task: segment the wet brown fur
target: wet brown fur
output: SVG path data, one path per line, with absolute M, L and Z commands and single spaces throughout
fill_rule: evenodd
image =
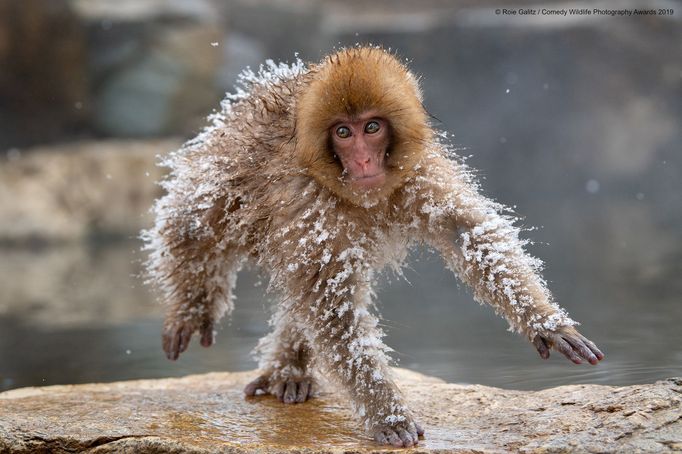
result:
M 157 225 L 145 235 L 151 253 L 147 269 L 169 305 L 163 342 L 168 346 L 179 331 L 191 333 L 216 322 L 232 308 L 231 292 L 238 269 L 248 257 L 271 275 L 270 290 L 282 296 L 273 320 L 274 331 L 260 343 L 262 381 L 253 385 L 277 395 L 286 385 L 309 380 L 314 366 L 349 394 L 358 414 L 379 442 L 416 444 L 417 426 L 392 380 L 382 334 L 371 311 L 372 270 L 401 266 L 410 245 L 420 241 L 440 251 L 453 271 L 474 288 L 478 301 L 489 303 L 530 339 L 551 330 L 545 323 L 555 315 L 562 329 L 575 330 L 554 304 L 543 282 L 519 245 L 508 250 L 501 259 L 504 268 L 494 268 L 495 263 L 470 258 L 491 256 L 491 243 L 514 240 L 519 231 L 498 215 L 494 204 L 480 195 L 466 167 L 448 158 L 445 147 L 434 139 L 414 76 L 394 56 L 381 49 L 362 47 L 342 50 L 319 63 L 288 76 L 249 83 L 246 96 L 236 100 L 217 123 L 166 162 L 174 170 L 166 184 L 168 195 L 156 202 Z M 392 133 L 386 185 L 371 194 L 356 194 L 346 184 L 341 166 L 328 146 L 329 128 L 339 116 L 360 114 L 369 110 L 390 121 Z M 510 302 L 501 289 L 511 279 L 519 283 L 511 288 L 519 303 Z M 461 243 L 460 230 L 471 232 L 470 242 Z M 488 232 L 484 228 L 490 221 L 499 226 Z

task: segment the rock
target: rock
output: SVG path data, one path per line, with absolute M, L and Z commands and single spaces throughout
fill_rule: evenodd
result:
M 93 79 L 94 127 L 96 132 L 104 135 L 125 137 L 156 136 L 172 134 L 190 134 L 203 125 L 206 115 L 216 108 L 225 91 L 219 85 L 224 52 L 220 45 L 225 43 L 225 28 L 210 2 L 206 0 L 178 0 L 106 1 L 76 0 L 73 5 L 89 29 L 89 70 Z
M 55 139 L 83 127 L 87 121 L 87 109 L 89 102 L 89 80 L 86 69 L 87 63 L 87 40 L 86 29 L 66 0 L 0 0 L 0 106 L 0 149 L 10 146 L 25 146 L 33 143 Z
M 375 452 L 378 447 L 366 436 L 350 413 L 347 400 L 336 394 L 325 392 L 306 404 L 286 406 L 269 397 L 244 398 L 242 388 L 257 372 L 213 373 L 174 379 L 145 380 L 100 384 L 70 385 L 17 389 L 0 394 L 0 451 L 10 453 L 87 451 L 93 453 L 124 452 L 167 452 L 222 453 L 265 452 L 305 453 L 328 452 L 361 453 Z M 426 438 L 420 441 L 419 452 L 658 452 L 675 452 L 682 448 L 682 378 L 670 379 L 650 384 L 616 387 L 593 385 L 573 385 L 531 392 L 507 390 L 476 385 L 455 385 L 403 369 L 396 369 L 398 381 L 414 411 L 426 429 Z
M 217 106 L 224 94 L 222 75 L 226 51 L 225 25 L 210 0 L 124 0 L 113 2 L 105 0 L 0 0 L 0 149 L 30 146 L 38 143 L 96 136 L 135 137 L 193 133 L 204 124 L 205 117 Z
M 160 195 L 161 189 L 156 183 L 163 174 L 163 169 L 156 166 L 156 156 L 178 148 L 180 141 L 176 139 L 149 141 L 120 141 L 86 142 L 48 147 L 39 147 L 23 152 L 12 150 L 0 158 L 0 242 L 17 241 L 30 239 L 57 240 L 81 238 L 89 235 L 106 234 L 136 236 L 141 228 L 151 224 L 149 210 L 153 200 Z
M 57 329 L 91 327 L 103 324 L 121 324 L 161 315 L 161 308 L 150 295 L 149 288 L 142 285 L 142 273 L 141 264 L 145 255 L 139 252 L 140 244 L 134 241 L 106 241 L 101 242 L 81 241 L 69 241 L 37 247 L 10 247 L 0 248 L 0 288 L 2 292 L 0 299 L 0 318 L 19 319 L 24 323 Z

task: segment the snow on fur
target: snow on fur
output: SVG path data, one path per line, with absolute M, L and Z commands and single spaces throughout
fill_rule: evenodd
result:
M 206 316 L 215 321 L 232 311 L 236 273 L 249 258 L 271 275 L 269 290 L 280 298 L 272 323 L 275 330 L 258 345 L 262 369 L 293 376 L 304 372 L 282 363 L 282 352 L 304 343 L 312 345 L 316 368 L 351 389 L 358 414 L 369 427 L 380 423 L 395 424 L 409 414 L 390 379 L 388 349 L 381 340 L 383 334 L 372 311 L 374 272 L 388 267 L 399 273 L 410 248 L 422 244 L 441 252 L 449 267 L 473 289 L 476 300 L 489 304 L 509 321 L 511 329 L 524 333 L 529 338 L 575 323 L 553 301 L 539 273 L 541 262 L 527 254 L 513 218 L 503 214 L 505 208 L 482 196 L 472 173 L 443 140 L 445 133 L 434 134 L 423 146 L 422 156 L 404 169 L 406 180 L 390 197 L 369 197 L 358 205 L 345 200 L 306 172 L 297 160 L 297 141 L 294 135 L 298 96 L 326 65 L 304 66 L 299 60 L 290 66 L 269 61 L 258 71 L 243 72 L 237 90 L 221 103 L 221 110 L 210 117 L 211 125 L 177 151 L 162 160 L 171 172 L 161 184 L 167 193 L 154 206 L 156 225 L 142 234 L 149 257 L 146 264 L 149 280 L 160 290 L 161 297 L 170 307 L 170 321 L 181 319 L 199 325 Z M 363 396 L 385 393 L 382 408 L 367 408 Z

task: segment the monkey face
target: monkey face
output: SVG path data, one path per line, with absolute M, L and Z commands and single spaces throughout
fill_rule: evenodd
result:
M 378 48 L 351 48 L 343 51 L 313 67 L 301 87 L 296 109 L 296 156 L 302 169 L 337 196 L 358 206 L 369 207 L 387 199 L 410 178 L 414 175 L 414 170 L 424 155 L 432 134 L 421 101 L 421 94 L 416 80 L 395 57 Z
M 388 121 L 369 112 L 360 115 L 355 118 L 342 118 L 329 129 L 331 147 L 334 154 L 339 160 L 343 168 L 342 177 L 357 189 L 374 189 L 382 186 L 386 180 L 386 170 L 384 162 L 390 141 L 390 129 Z

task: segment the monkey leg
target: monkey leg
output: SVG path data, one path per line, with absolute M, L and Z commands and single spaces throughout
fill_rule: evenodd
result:
M 301 312 L 308 315 L 304 321 L 316 360 L 324 369 L 327 375 L 348 391 L 355 411 L 362 419 L 369 432 L 379 443 L 402 447 L 415 446 L 424 431 L 414 420 L 397 387 L 390 377 L 390 370 L 388 366 L 387 348 L 381 341 L 382 332 L 377 328 L 378 320 L 366 310 L 367 303 L 354 304 L 349 301 L 332 303 L 323 301 L 314 313 L 309 309 Z M 368 296 L 369 292 L 356 292 L 356 296 L 363 293 Z
M 304 402 L 312 396 L 314 391 L 314 381 L 311 374 L 310 349 L 300 330 L 296 328 L 288 317 L 283 315 L 275 318 L 275 330 L 260 341 L 256 351 L 261 354 L 260 368 L 264 372 L 245 387 L 244 393 L 248 396 L 254 396 L 260 391 L 266 394 L 272 394 L 282 402 L 288 404 Z

